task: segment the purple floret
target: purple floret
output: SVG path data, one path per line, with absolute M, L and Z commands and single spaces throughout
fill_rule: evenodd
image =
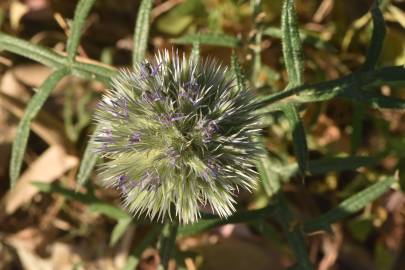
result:
M 213 121 L 209 121 L 207 125 L 205 127 L 204 126 L 202 131 L 203 135 L 203 142 L 208 142 L 212 140 L 213 135 L 219 131 L 219 129 L 218 125 L 216 121 L 212 120 Z
M 133 132 L 129 140 L 129 142 L 133 144 L 133 143 L 137 143 L 141 141 L 141 133 L 136 131 L 134 132 Z

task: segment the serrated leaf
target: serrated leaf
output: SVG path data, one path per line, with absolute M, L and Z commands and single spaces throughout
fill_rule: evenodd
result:
M 72 26 L 69 32 L 69 36 L 67 42 L 67 55 L 68 53 L 67 59 L 69 62 L 73 62 L 80 41 L 80 37 L 82 33 L 84 27 L 85 21 L 95 0 L 80 0 L 76 7 L 73 21 Z
M 2 33 L 0 33 L 0 49 L 20 55 L 54 69 L 60 69 L 64 67 L 71 70 L 71 74 L 90 80 L 97 80 L 107 85 L 112 77 L 116 75 L 116 70 L 112 67 L 93 61 L 85 60 L 81 59 L 73 64 L 68 65 L 64 57 L 45 47 L 31 43 L 27 41 Z
M 382 50 L 384 40 L 386 32 L 384 18 L 378 4 L 379 0 L 376 0 L 373 4 L 371 11 L 372 14 L 373 28 L 372 36 L 369 49 L 368 49 L 365 62 L 362 68 L 366 70 L 373 69 L 377 63 Z
M 117 223 L 114 227 L 110 237 L 110 244 L 109 242 L 110 247 L 114 246 L 122 237 L 131 223 L 132 219 L 130 218 L 125 218 L 123 219 L 119 219 Z
M 24 154 L 25 152 L 29 136 L 30 128 L 30 124 L 44 104 L 46 100 L 59 81 L 68 74 L 68 69 L 61 69 L 52 73 L 43 83 L 39 88 L 36 93 L 31 99 L 28 104 L 25 111 L 24 115 L 21 120 L 18 127 L 15 139 L 12 146 L 12 152 L 10 164 L 10 185 L 13 187 L 16 183 L 20 173 L 22 167 Z
M 293 0 L 285 0 L 283 5 L 281 22 L 282 42 L 284 60 L 289 78 L 289 87 L 293 87 L 301 85 L 303 81 L 302 76 L 303 67 L 302 52 L 302 45 L 300 40 L 297 20 Z M 297 109 L 294 104 L 287 104 L 283 110 L 292 130 L 294 151 L 297 158 L 301 173 L 304 175 L 307 168 L 308 158 L 308 150 L 305 131 Z
M 290 87 L 301 85 L 303 81 L 302 77 L 303 65 L 303 59 L 302 46 L 299 34 L 299 31 L 296 14 L 293 0 L 285 0 L 283 4 L 281 20 L 282 44 L 283 52 L 283 56 L 289 79 L 289 83 Z
M 43 64 L 57 69 L 63 67 L 64 60 L 62 56 L 53 51 L 41 46 L 32 44 L 32 43 L 26 41 L 0 32 L 0 49 L 12 52 L 26 57 L 35 61 L 39 62 Z
M 226 47 L 235 48 L 240 46 L 241 42 L 238 38 L 231 36 L 223 34 L 220 34 L 208 33 L 206 34 L 191 34 L 183 36 L 174 40 L 174 43 L 179 44 L 192 44 L 195 42 L 197 42 L 202 45 L 209 45 Z
M 133 45 L 133 65 L 141 63 L 144 59 L 148 41 L 150 25 L 150 14 L 153 4 L 153 0 L 142 0 L 139 9 L 135 26 Z
M 309 233 L 312 232 L 322 230 L 326 227 L 338 221 L 348 217 L 353 214 L 357 212 L 389 190 L 392 185 L 398 181 L 393 177 L 389 177 L 378 182 L 359 192 L 340 203 L 337 207 L 318 217 L 310 221 L 305 223 L 303 227 L 305 232 Z

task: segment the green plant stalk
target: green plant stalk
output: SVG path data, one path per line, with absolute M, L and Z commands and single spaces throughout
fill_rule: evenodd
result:
M 260 14 L 261 10 L 261 0 L 251 0 L 250 3 L 252 10 L 252 18 L 255 29 L 256 30 L 254 38 L 253 55 L 253 68 L 251 76 L 251 80 L 256 88 L 257 87 L 258 87 L 259 80 L 258 80 L 262 64 L 261 57 L 261 49 L 262 37 L 263 33 L 262 32 L 263 30 L 258 21 L 256 21 L 259 14 Z
M 350 216 L 363 208 L 368 204 L 379 197 L 383 194 L 390 189 L 390 187 L 398 180 L 393 177 L 389 177 L 378 182 L 370 186 L 358 193 L 352 196 L 340 203 L 337 207 L 330 210 L 324 214 L 311 220 L 307 222 L 303 225 L 303 230 L 308 233 L 309 233 L 321 230 L 330 230 L 330 225 L 341 220 Z
M 71 74 L 90 80 L 96 80 L 108 85 L 111 77 L 115 76 L 116 70 L 112 67 L 96 62 L 92 63 L 82 62 L 69 63 L 66 58 L 66 57 L 54 51 L 42 46 L 33 44 L 27 41 L 9 35 L 4 33 L 0 33 L 0 48 L 3 50 L 20 55 L 54 69 L 67 68 Z
M 69 37 L 67 41 L 67 61 L 72 64 L 76 55 L 77 49 L 79 47 L 80 39 L 82 32 L 84 27 L 85 21 L 95 0 L 80 0 L 76 7 L 72 27 L 69 32 Z
M 161 263 L 160 269 L 161 267 L 162 269 L 167 270 L 169 261 L 174 249 L 175 249 L 175 244 L 177 233 L 178 227 L 178 223 L 174 221 L 168 221 L 164 226 L 159 244 Z
M 199 61 L 200 57 L 200 43 L 198 41 L 194 41 L 196 42 L 193 42 L 192 47 L 191 54 L 190 56 L 193 62 L 197 63 Z
M 23 162 L 24 155 L 28 141 L 30 128 L 30 124 L 44 104 L 46 100 L 49 96 L 51 92 L 62 78 L 68 75 L 68 70 L 62 68 L 52 73 L 43 83 L 39 88 L 35 95 L 31 99 L 28 104 L 25 111 L 24 115 L 21 120 L 18 127 L 16 137 L 13 143 L 12 148 L 12 152 L 10 166 L 10 184 L 12 188 L 15 185 L 20 175 L 21 170 Z
M 383 43 L 385 38 L 386 33 L 385 22 L 383 15 L 378 3 L 380 1 L 376 0 L 373 4 L 371 10 L 373 25 L 373 30 L 369 48 L 367 51 L 366 59 L 362 67 L 362 69 L 366 70 L 370 70 L 374 69 L 377 63 L 383 47 Z
M 289 244 L 296 258 L 297 262 L 297 269 L 306 270 L 312 270 L 314 269 L 309 259 L 307 250 L 302 233 L 298 225 L 294 225 L 295 221 L 291 212 L 289 209 L 286 201 L 283 194 L 280 191 L 276 196 L 276 207 L 275 216 L 282 228 Z
M 131 253 L 125 265 L 122 269 L 123 270 L 131 270 L 136 269 L 140 261 L 140 256 L 141 258 L 142 253 L 147 247 L 152 245 L 155 240 L 156 240 L 162 229 L 163 228 L 159 225 L 154 225 L 152 228 L 142 240 L 135 248 Z
M 254 52 L 253 65 L 252 80 L 257 88 L 259 81 L 259 76 L 262 64 L 261 57 L 261 50 L 262 34 L 262 30 L 259 28 L 256 33 L 255 38 Z
M 285 0 L 283 4 L 281 20 L 282 41 L 283 55 L 288 75 L 289 82 L 288 87 L 298 86 L 303 84 L 303 71 L 304 67 L 302 46 L 299 34 L 298 23 L 293 0 Z M 304 126 L 299 115 L 297 106 L 294 104 L 288 104 L 282 109 L 289 122 L 290 128 L 292 131 L 293 147 L 295 155 L 297 159 L 301 175 L 304 176 L 308 166 L 308 161 L 309 157 L 305 131 Z
M 37 45 L 31 43 L 27 41 L 12 36 L 4 33 L 0 33 L 0 49 L 14 53 L 28 58 L 47 66 L 51 67 L 55 69 L 61 68 L 65 66 L 65 60 L 63 56 L 47 48 Z
M 178 230 L 178 234 L 182 236 L 186 236 L 200 233 L 221 225 L 240 223 L 249 220 L 249 221 L 260 220 L 265 219 L 274 214 L 275 209 L 273 204 L 267 206 L 259 209 L 249 210 L 241 210 L 235 213 L 231 216 L 226 219 L 215 216 L 207 216 L 198 222 L 191 224 L 181 226 Z
M 306 84 L 294 87 L 266 96 L 260 97 L 257 107 L 260 108 L 264 108 L 280 101 L 291 102 L 297 104 L 325 101 L 340 96 L 345 97 L 349 97 L 348 91 L 355 92 L 366 95 L 366 91 L 360 92 L 362 90 L 366 90 L 370 88 L 386 84 L 391 85 L 404 85 L 403 78 L 405 75 L 405 68 L 402 66 L 391 66 L 389 67 L 385 67 L 371 71 L 360 71 L 341 77 L 341 78 L 324 82 L 310 84 Z M 357 89 L 360 85 L 363 89 Z M 354 88 L 358 91 L 353 91 Z
M 306 84 L 292 88 L 266 96 L 260 97 L 257 108 L 265 108 L 271 106 L 275 103 L 281 101 L 286 102 L 286 101 L 298 104 L 304 103 L 325 101 L 340 95 L 344 95 L 345 91 L 355 87 L 355 85 L 360 85 L 366 90 L 371 87 L 375 87 L 386 84 L 391 85 L 404 85 L 403 78 L 405 75 L 405 68 L 402 66 L 385 67 L 371 71 L 359 71 L 331 81 L 310 84 Z M 96 62 L 92 63 L 78 62 L 71 64 L 67 63 L 65 57 L 49 49 L 0 32 L 0 48 L 35 61 L 54 69 L 65 67 L 71 70 L 71 74 L 85 79 L 96 80 L 108 85 L 111 77 L 115 76 L 117 71 L 113 68 Z
M 150 22 L 150 15 L 152 7 L 154 0 L 142 0 L 140 5 L 136 22 L 134 31 L 133 50 L 133 60 L 132 58 L 133 65 L 139 64 L 144 58 L 147 47 L 149 34 Z
M 89 143 L 88 143 L 85 148 L 77 176 L 77 185 L 76 190 L 85 184 L 86 182 L 89 178 L 96 163 L 98 159 L 98 157 L 92 150 Z M 91 140 L 93 140 L 95 135 L 97 132 L 97 128 L 100 128 L 96 126 L 96 130 L 92 133 L 90 141 Z

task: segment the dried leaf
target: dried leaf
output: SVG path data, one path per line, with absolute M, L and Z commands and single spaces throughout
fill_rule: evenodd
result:
M 13 189 L 8 192 L 2 202 L 6 214 L 12 214 L 20 207 L 31 200 L 34 195 L 38 193 L 38 189 L 30 183 L 34 181 L 39 181 L 49 183 L 59 178 L 68 170 L 78 165 L 78 158 L 74 156 L 67 154 L 62 147 L 56 145 L 49 148 L 34 162 L 30 166 L 24 173 Z

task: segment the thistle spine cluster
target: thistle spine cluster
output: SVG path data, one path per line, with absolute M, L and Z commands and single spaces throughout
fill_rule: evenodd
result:
M 126 207 L 135 215 L 146 214 L 152 219 L 172 218 L 174 214 L 181 223 L 195 222 L 200 216 L 200 206 L 209 205 L 215 213 L 222 217 L 228 216 L 234 212 L 234 196 L 239 187 L 251 190 L 256 184 L 256 173 L 252 168 L 259 149 L 253 139 L 258 134 L 258 120 L 254 112 L 254 98 L 248 90 L 238 88 L 234 77 L 213 60 L 195 62 L 173 52 L 171 57 L 167 51 L 158 53 L 153 61 L 140 64 L 132 70 L 122 70 L 112 81 L 112 88 L 103 97 L 95 113 L 95 120 L 99 127 L 92 143 L 94 150 L 104 158 L 99 170 L 104 185 L 120 190 Z

